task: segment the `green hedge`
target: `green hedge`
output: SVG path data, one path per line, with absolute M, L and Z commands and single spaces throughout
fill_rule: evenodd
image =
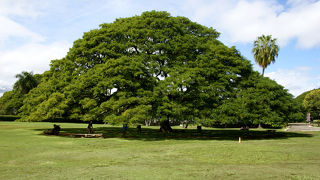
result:
M 20 117 L 19 116 L 11 115 L 0 115 L 0 121 L 14 121 L 18 119 L 20 119 Z

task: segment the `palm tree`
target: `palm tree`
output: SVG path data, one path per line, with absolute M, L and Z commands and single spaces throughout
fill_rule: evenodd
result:
M 253 56 L 254 54 L 255 62 L 261 66 L 262 68 L 262 77 L 264 74 L 264 72 L 267 67 L 271 62 L 273 63 L 275 62 L 275 58 L 278 57 L 278 52 L 280 48 L 276 43 L 276 40 L 278 39 L 272 39 L 272 36 L 270 35 L 264 36 L 266 35 L 263 35 L 259 37 L 254 41 L 254 46 L 252 50 Z
M 21 74 L 17 74 L 15 77 L 19 79 L 15 82 L 13 89 L 14 88 L 15 90 L 19 90 L 21 93 L 26 94 L 32 89 L 38 85 L 38 81 L 37 80 L 33 74 L 33 72 L 27 72 L 23 71 Z

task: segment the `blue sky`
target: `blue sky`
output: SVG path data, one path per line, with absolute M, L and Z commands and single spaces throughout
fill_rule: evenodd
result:
M 266 70 L 265 75 L 275 80 L 296 96 L 305 91 L 320 87 L 320 1 L 316 0 L 197 0 L 178 0 L 174 1 L 166 0 L 158 1 L 150 0 L 47 0 L 0 0 L 0 97 L 4 91 L 11 89 L 15 81 L 15 75 L 24 71 L 32 71 L 37 74 L 49 69 L 50 60 L 64 57 L 74 41 L 82 37 L 83 33 L 99 27 L 99 24 L 112 22 L 117 18 L 138 15 L 145 11 L 155 10 L 168 11 L 173 16 L 184 16 L 205 26 L 212 27 L 221 33 L 219 40 L 228 46 L 236 46 L 243 56 L 252 62 L 254 69 L 261 73 L 261 69 L 255 64 L 251 52 L 252 44 L 256 37 L 262 34 L 270 34 L 277 39 L 281 48 L 276 63 L 270 65 Z

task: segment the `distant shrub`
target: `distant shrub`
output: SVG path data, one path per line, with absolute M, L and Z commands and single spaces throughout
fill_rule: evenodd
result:
M 320 125 L 320 120 L 313 120 L 313 124 L 317 124 L 318 128 Z
M 21 116 L 10 115 L 0 115 L 0 121 L 14 121 L 21 118 L 19 117 Z

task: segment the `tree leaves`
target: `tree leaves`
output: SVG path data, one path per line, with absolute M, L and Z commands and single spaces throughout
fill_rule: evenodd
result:
M 262 75 L 264 75 L 264 71 L 267 66 L 272 62 L 273 63 L 275 62 L 275 58 L 278 56 L 278 52 L 280 48 L 276 43 L 276 40 L 278 39 L 272 39 L 272 36 L 270 35 L 264 36 L 266 35 L 263 35 L 259 37 L 254 41 L 254 47 L 252 50 L 255 60 L 258 64 L 258 65 L 262 67 Z

